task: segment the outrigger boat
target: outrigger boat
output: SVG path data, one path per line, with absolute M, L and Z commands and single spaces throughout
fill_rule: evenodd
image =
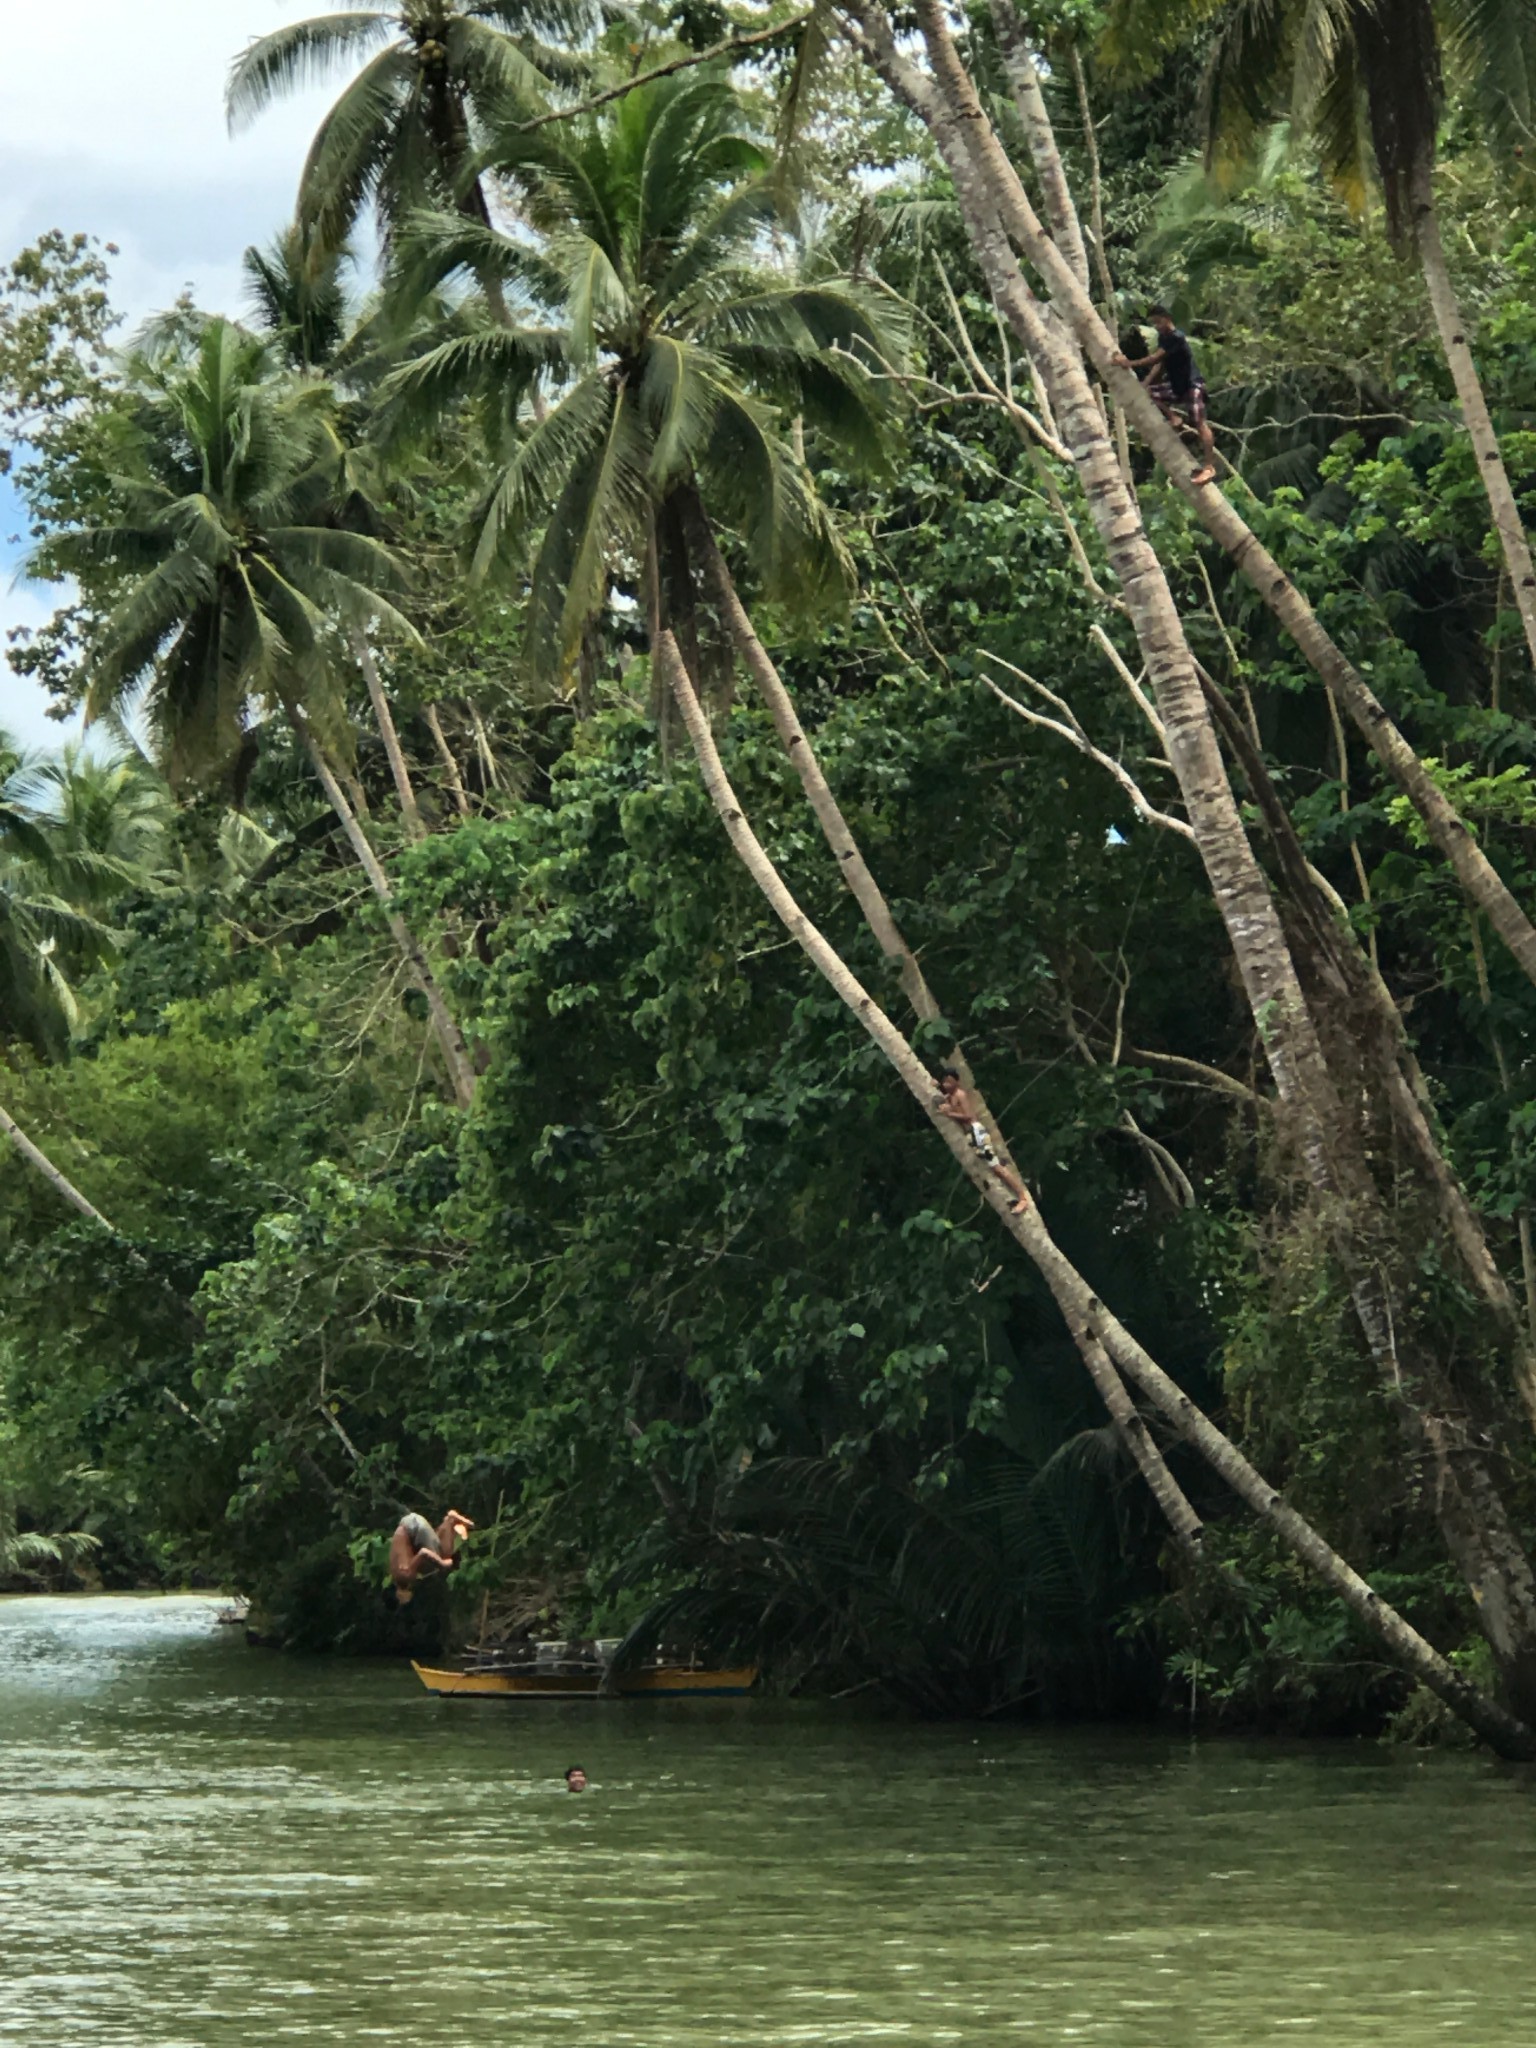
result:
M 589 1643 L 547 1642 L 473 1652 L 458 1669 L 435 1668 L 413 1661 L 412 1668 L 426 1689 L 438 1697 L 509 1698 L 556 1701 L 620 1698 L 735 1698 L 749 1693 L 758 1675 L 756 1667 L 705 1668 L 692 1659 L 665 1652 L 612 1673 L 609 1669 L 617 1642 L 601 1641 Z

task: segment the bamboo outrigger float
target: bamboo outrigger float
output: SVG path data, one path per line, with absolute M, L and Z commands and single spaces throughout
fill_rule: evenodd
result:
M 412 1668 L 426 1689 L 438 1697 L 496 1698 L 553 1701 L 647 1698 L 722 1698 L 743 1696 L 751 1690 L 758 1676 L 757 1667 L 706 1668 L 695 1661 L 665 1654 L 612 1671 L 613 1643 L 536 1643 L 505 1650 L 475 1652 L 457 1669 L 436 1668 L 413 1661 Z

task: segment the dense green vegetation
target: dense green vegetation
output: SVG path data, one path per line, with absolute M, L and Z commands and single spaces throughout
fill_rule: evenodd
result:
M 248 267 L 245 324 L 180 305 L 122 347 L 105 256 L 82 236 L 24 251 L 0 281 L 0 405 L 31 512 L 40 574 L 71 579 L 54 624 L 10 650 L 95 736 L 54 759 L 7 750 L 0 789 L 0 1108 L 37 1151 L 0 1162 L 0 1573 L 74 1564 L 114 1584 L 192 1576 L 249 1592 L 264 1627 L 304 1646 L 396 1647 L 495 1624 L 684 1627 L 834 1689 L 873 1681 L 923 1711 L 1202 1711 L 1311 1728 L 1436 1725 L 1423 1671 L 1140 1387 L 1150 1460 L 1205 1530 L 1173 1533 L 1104 1401 L 1134 1369 L 1098 1301 L 1454 1669 L 1528 1720 L 1536 1703 L 1536 695 L 1518 550 L 1430 300 L 1450 293 L 1473 350 L 1516 529 L 1536 489 L 1536 236 L 1529 216 L 1523 7 L 1413 9 L 1421 70 L 1372 75 L 1372 0 L 1320 10 L 1351 29 L 1334 68 L 1292 94 L 1296 23 L 1261 50 L 1245 6 L 1003 8 L 953 25 L 1009 159 L 1052 219 L 1018 49 L 1037 58 L 1090 246 L 1086 275 L 1118 332 L 1156 295 L 1194 337 L 1209 386 L 1226 500 L 1282 565 L 1338 660 L 1202 519 L 1132 427 L 1121 445 L 1205 695 L 1176 712 L 1177 665 L 1115 549 L 1115 425 L 1039 356 L 1033 374 L 963 164 L 834 39 L 856 21 L 877 57 L 880 19 L 644 5 L 616 26 L 579 11 L 407 1 L 335 45 L 346 89 L 305 167 L 297 217 Z M 805 915 L 936 1069 L 958 1043 L 1036 1196 L 1050 1238 L 1093 1292 L 1074 1310 L 1049 1242 L 1002 1229 L 873 1043 L 738 862 L 715 807 L 734 803 Z M 385 1594 L 389 1529 L 404 1509 L 463 1508 L 480 1526 L 448 1603 Z M 774 730 L 781 677 L 898 937 L 841 880 Z M 1245 955 L 1230 846 L 1185 729 L 1220 734 L 1274 949 Z M 320 40 L 289 30 L 237 66 L 244 114 L 319 61 Z M 1349 674 L 1387 705 L 1410 765 L 1352 729 Z M 377 288 L 350 287 L 348 237 L 386 228 Z M 1410 194 L 1431 179 L 1439 276 Z M 944 79 L 940 18 L 920 12 L 929 75 Z

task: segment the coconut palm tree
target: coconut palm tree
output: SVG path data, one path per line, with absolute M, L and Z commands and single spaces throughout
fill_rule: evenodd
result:
M 88 719 L 119 714 L 139 696 L 172 784 L 227 781 L 249 762 L 261 717 L 279 711 L 295 729 L 429 1007 L 459 1102 L 472 1100 L 475 1079 L 467 1051 L 422 950 L 393 906 L 387 879 L 327 758 L 347 749 L 344 647 L 372 625 L 413 638 L 413 629 L 396 604 L 404 574 L 384 544 L 336 523 L 354 485 L 328 385 L 285 368 L 274 343 L 219 319 L 203 322 L 187 351 L 129 361 L 114 475 L 118 506 L 113 524 L 68 529 L 44 543 L 33 565 L 44 576 L 76 575 L 104 613 L 84 659 Z
M 266 249 L 248 247 L 241 262 L 247 281 L 247 298 L 257 326 L 278 340 L 290 368 L 324 372 L 334 363 L 349 333 L 348 306 L 344 275 L 350 259 L 346 249 L 326 250 L 294 222 L 274 236 Z
M 1533 662 L 1536 658 L 1536 567 L 1471 349 L 1471 336 L 1447 263 L 1435 191 L 1437 137 L 1448 75 L 1454 77 L 1496 151 L 1526 134 L 1536 102 L 1536 11 L 1527 0 L 1223 0 L 1158 0 L 1150 7 L 1119 0 L 1109 27 L 1121 57 L 1140 39 L 1163 40 L 1182 22 L 1185 31 L 1214 15 L 1218 21 L 1205 84 L 1208 148 L 1213 153 L 1246 153 L 1260 128 L 1286 112 L 1310 131 L 1331 179 L 1358 205 L 1365 197 L 1367 164 L 1374 163 L 1392 238 L 1416 251 L 1438 333 L 1487 495 Z
M 566 376 L 560 400 L 520 438 L 496 474 L 477 518 L 472 561 L 476 575 L 525 564 L 533 536 L 529 651 L 545 668 L 568 673 L 617 567 L 651 559 L 687 646 L 697 557 L 687 529 L 699 505 L 735 529 L 767 591 L 805 604 L 842 590 L 846 566 L 803 464 L 778 426 L 782 408 L 870 459 L 879 452 L 884 402 L 854 352 L 892 350 L 871 302 L 842 280 L 800 281 L 766 268 L 762 251 L 777 214 L 766 151 L 723 75 L 700 72 L 646 84 L 600 112 L 529 132 L 507 122 L 494 132 L 483 158 L 512 191 L 537 244 L 441 213 L 415 217 L 404 244 L 396 295 L 417 296 L 457 270 L 491 277 L 520 300 L 527 317 L 511 328 L 461 314 L 461 328 L 385 380 L 384 399 L 408 418 L 438 417 L 478 399 L 506 418 L 555 350 Z
M 132 797 L 138 822 L 130 824 L 125 803 L 106 792 L 116 773 L 108 764 L 83 764 L 76 748 L 64 759 L 26 754 L 0 734 L 0 1041 L 26 1043 L 45 1057 L 61 1052 L 77 1019 L 73 980 L 111 953 L 115 934 L 105 919 L 113 898 L 145 883 L 163 853 L 163 813 L 150 823 L 151 799 L 141 807 L 139 790 Z M 62 796 L 70 814 L 67 827 L 58 800 Z M 93 812 L 90 829 L 83 829 L 87 809 Z
M 492 218 L 484 183 L 468 171 L 484 122 L 509 100 L 527 112 L 544 104 L 551 80 L 581 76 L 582 66 L 569 47 L 594 29 L 598 11 L 585 0 L 400 0 L 391 8 L 360 5 L 287 25 L 252 42 L 232 63 L 226 104 L 232 128 L 250 121 L 274 100 L 316 78 L 332 76 L 355 59 L 367 59 L 320 124 L 301 175 L 298 221 L 327 248 L 338 250 L 354 232 L 368 204 L 375 204 L 387 242 L 409 210 L 434 201 L 455 205 L 484 224 Z
M 175 802 L 162 776 L 126 732 L 115 746 L 90 745 L 83 739 L 70 740 L 58 753 L 40 757 L 31 765 L 29 783 L 33 808 L 46 820 L 51 861 L 64 893 L 82 907 L 107 907 L 126 892 L 152 888 L 172 875 L 169 840 Z
M 0 1055 L 17 1044 L 44 1058 L 62 1055 L 77 1019 L 74 976 L 111 955 L 118 935 L 102 916 L 112 896 L 145 883 L 159 863 L 161 848 L 151 834 L 138 828 L 100 830 L 103 806 L 93 804 L 93 829 L 82 832 L 79 814 L 67 828 L 53 799 L 73 779 L 68 765 L 29 755 L 0 733 Z M 4 1108 L 0 1106 L 0 1135 L 79 1212 L 109 1228 L 100 1213 Z

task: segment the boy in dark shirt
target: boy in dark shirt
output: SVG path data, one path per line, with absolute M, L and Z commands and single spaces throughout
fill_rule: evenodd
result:
M 1197 486 L 1213 482 L 1216 475 L 1214 438 L 1207 419 L 1206 388 L 1195 361 L 1188 338 L 1174 323 L 1166 308 L 1154 305 L 1149 314 L 1158 335 L 1158 347 L 1148 356 L 1133 360 L 1121 354 L 1114 359 L 1123 366 L 1152 371 L 1147 391 L 1167 418 L 1176 423 L 1180 415 L 1196 431 L 1205 459 L 1190 481 Z

